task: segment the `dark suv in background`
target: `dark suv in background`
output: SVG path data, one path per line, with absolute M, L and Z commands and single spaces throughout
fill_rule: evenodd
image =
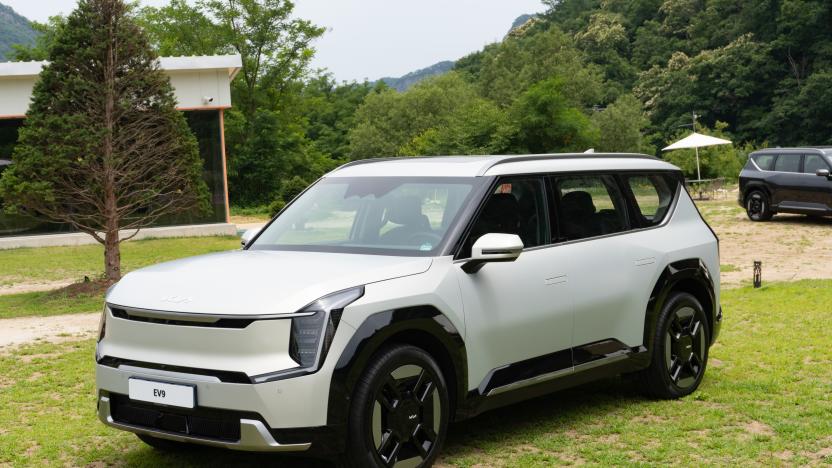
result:
M 749 218 L 754 221 L 768 221 L 775 213 L 794 213 L 815 216 L 832 216 L 832 177 L 829 172 L 832 167 L 832 147 L 828 148 L 777 148 L 758 151 L 751 154 L 747 163 L 740 173 L 738 203 L 745 208 Z

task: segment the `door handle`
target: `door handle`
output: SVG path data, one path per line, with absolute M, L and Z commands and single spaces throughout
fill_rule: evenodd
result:
M 563 274 L 564 275 L 558 275 L 547 278 L 544 281 L 545 285 L 551 285 L 562 284 L 567 282 L 567 275 Z
M 646 258 L 638 259 L 634 261 L 635 266 L 644 266 L 654 264 L 656 260 L 655 257 L 648 257 Z

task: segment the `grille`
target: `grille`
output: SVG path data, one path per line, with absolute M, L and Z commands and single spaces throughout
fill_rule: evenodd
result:
M 252 419 L 252 415 L 232 411 L 214 410 L 199 408 L 192 410 L 181 410 L 136 402 L 123 395 L 110 394 L 111 416 L 115 422 L 148 429 L 180 434 L 195 437 L 231 442 L 236 442 L 240 440 L 240 419 Z
M 220 328 L 243 329 L 247 327 L 256 320 L 253 319 L 243 319 L 225 318 L 219 319 L 213 322 L 201 322 L 195 321 L 145 317 L 137 315 L 131 315 L 126 309 L 110 306 L 111 314 L 116 318 L 139 322 L 170 325 L 196 327 L 215 328 Z

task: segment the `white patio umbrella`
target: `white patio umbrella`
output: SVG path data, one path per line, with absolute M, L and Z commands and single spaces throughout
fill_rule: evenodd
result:
M 698 148 L 712 146 L 731 144 L 733 143 L 731 141 L 693 132 L 692 134 L 662 149 L 662 151 L 669 151 L 681 149 L 695 149 L 696 153 L 697 173 L 697 179 L 701 181 L 701 177 Z

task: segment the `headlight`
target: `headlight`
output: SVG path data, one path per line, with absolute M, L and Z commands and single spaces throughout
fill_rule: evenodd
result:
M 321 298 L 298 312 L 307 315 L 292 319 L 289 354 L 302 368 L 316 368 L 319 360 L 325 357 L 341 318 L 344 308 L 359 298 L 364 295 L 364 288 L 360 287 L 338 292 Z
M 97 342 L 101 342 L 105 336 L 106 332 L 106 324 L 107 308 L 106 303 L 103 309 L 99 322 L 98 331 L 98 337 Z
M 364 295 L 364 287 L 362 286 L 324 296 L 297 312 L 298 316 L 292 319 L 289 348 L 289 356 L 298 363 L 299 367 L 294 369 L 254 377 L 253 380 L 257 383 L 295 376 L 299 373 L 311 373 L 316 371 L 325 358 L 341 319 L 344 308 Z

